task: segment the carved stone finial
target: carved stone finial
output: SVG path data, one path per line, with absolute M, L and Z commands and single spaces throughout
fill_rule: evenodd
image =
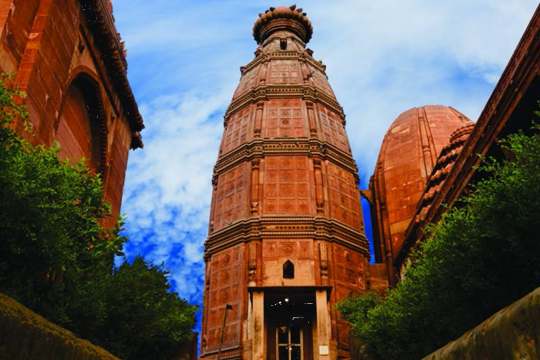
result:
M 298 8 L 294 5 L 289 7 L 271 7 L 263 14 L 259 16 L 254 25 L 253 31 L 253 35 L 256 41 L 260 44 L 272 34 L 277 31 L 288 31 L 293 33 L 301 39 L 306 44 L 311 38 L 313 31 L 311 23 L 306 14 L 301 8 Z

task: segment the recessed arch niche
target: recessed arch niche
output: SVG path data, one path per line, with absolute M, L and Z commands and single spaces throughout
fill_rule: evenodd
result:
M 105 176 L 107 131 L 105 114 L 98 85 L 96 81 L 87 74 L 82 73 L 76 76 L 66 90 L 61 109 L 56 132 L 56 137 L 60 147 L 59 156 L 74 163 L 85 157 L 87 166 L 94 172 Z
M 295 271 L 293 262 L 289 260 L 287 260 L 283 265 L 283 278 L 286 279 L 294 279 L 295 275 Z

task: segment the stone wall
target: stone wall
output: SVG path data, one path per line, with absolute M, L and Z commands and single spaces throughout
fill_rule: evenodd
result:
M 424 360 L 469 360 L 478 359 L 503 360 L 540 359 L 540 287 L 533 292 L 498 312 L 473 329 L 467 332 L 459 338 L 424 358 Z
M 61 1 L 41 0 L 0 0 L 0 72 L 13 75 L 12 84 L 27 95 L 24 102 L 29 114 L 28 120 L 32 127 L 32 132 L 23 131 L 21 122 L 13 126 L 18 132 L 33 143 L 49 146 L 57 142 L 60 146 L 60 157 L 76 163 L 84 157 L 92 170 L 102 175 L 105 199 L 111 204 L 113 216 L 104 219 L 104 226 L 114 226 L 120 210 L 129 149 L 142 147 L 140 132 L 144 126 L 127 78 L 127 68 L 123 46 L 114 24 L 110 2 L 106 0 L 65 0 Z
M 72 333 L 54 324 L 20 304 L 4 294 L 0 294 L 0 360 L 38 359 L 43 360 L 96 360 L 101 359 L 112 360 L 119 359 L 103 349 L 77 337 Z

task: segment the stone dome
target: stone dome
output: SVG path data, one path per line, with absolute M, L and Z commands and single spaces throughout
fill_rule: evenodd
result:
M 452 107 L 436 105 L 430 105 L 421 107 L 409 109 L 398 116 L 388 130 L 384 138 L 370 186 L 376 199 L 375 206 L 375 214 L 379 230 L 379 245 L 385 247 L 386 258 L 391 252 L 393 259 L 397 256 L 404 239 L 404 234 L 416 211 L 417 206 L 426 186 L 427 179 L 431 173 L 441 151 L 449 142 L 450 136 L 458 129 L 471 124 L 470 120 L 464 115 Z
M 253 27 L 253 36 L 257 43 L 260 44 L 274 32 L 282 30 L 287 30 L 292 32 L 298 36 L 304 43 L 308 43 L 311 38 L 313 31 L 312 25 L 307 15 L 301 8 L 297 8 L 295 4 L 289 7 L 282 6 L 278 7 L 271 7 L 263 13 L 260 14 Z

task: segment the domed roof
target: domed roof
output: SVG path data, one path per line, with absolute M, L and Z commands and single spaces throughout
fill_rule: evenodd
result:
M 391 125 L 384 138 L 380 151 L 372 182 L 377 183 L 377 187 L 374 191 L 384 210 L 378 208 L 377 213 L 384 218 L 382 222 L 387 229 L 384 236 L 390 236 L 391 252 L 396 257 L 404 240 L 404 234 L 411 220 L 414 216 L 418 203 L 425 188 L 427 179 L 436 163 L 439 153 L 449 142 L 450 136 L 458 129 L 472 123 L 467 117 L 452 107 L 436 105 L 430 105 L 411 109 L 400 114 Z
M 289 7 L 282 6 L 278 7 L 271 7 L 259 16 L 254 25 L 253 30 L 253 34 L 254 38 L 259 45 L 261 43 L 273 33 L 280 30 L 288 30 L 296 34 L 305 43 L 310 41 L 313 31 L 312 25 L 307 15 L 301 8 L 297 8 L 295 4 Z

